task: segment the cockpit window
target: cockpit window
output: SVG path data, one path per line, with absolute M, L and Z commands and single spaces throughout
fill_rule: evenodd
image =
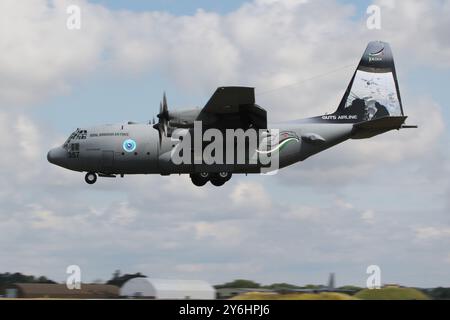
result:
M 73 132 L 66 141 L 63 146 L 66 150 L 67 149 L 70 142 L 75 138 L 78 133 L 79 128 L 78 130 L 77 128 L 77 131 Z
M 70 144 L 72 140 L 85 140 L 87 137 L 87 130 L 85 130 L 77 129 L 76 131 L 72 133 L 66 141 L 63 146 L 66 150 L 69 148 L 69 144 Z
M 87 130 L 80 130 L 77 134 L 75 138 L 76 139 L 83 140 L 87 138 Z

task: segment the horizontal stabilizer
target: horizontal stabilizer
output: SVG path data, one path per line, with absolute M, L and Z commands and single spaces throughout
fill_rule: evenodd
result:
M 417 129 L 418 127 L 418 125 L 402 125 L 401 128 L 404 129 Z
M 369 138 L 388 131 L 393 130 L 397 130 L 401 129 L 404 123 L 408 116 L 385 116 L 387 117 L 378 118 L 374 120 L 361 122 L 353 125 L 352 139 L 358 139 Z

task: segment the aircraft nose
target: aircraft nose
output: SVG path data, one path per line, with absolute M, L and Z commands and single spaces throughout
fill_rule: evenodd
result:
M 56 165 L 60 165 L 61 162 L 65 156 L 65 151 L 62 147 L 58 147 L 50 150 L 47 155 L 47 158 L 49 162 Z

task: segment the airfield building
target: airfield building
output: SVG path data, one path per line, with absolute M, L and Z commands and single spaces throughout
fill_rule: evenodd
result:
M 216 291 L 210 284 L 204 281 L 196 280 L 171 280 L 163 279 L 141 278 L 134 278 L 124 283 L 120 290 L 120 295 L 123 297 L 132 298 L 155 299 L 216 299 Z

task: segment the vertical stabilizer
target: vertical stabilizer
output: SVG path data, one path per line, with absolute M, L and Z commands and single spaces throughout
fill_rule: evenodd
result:
M 369 43 L 337 110 L 334 114 L 341 120 L 358 123 L 366 121 L 370 121 L 385 117 L 403 117 L 404 114 L 392 52 L 389 44 L 381 41 L 374 41 Z

